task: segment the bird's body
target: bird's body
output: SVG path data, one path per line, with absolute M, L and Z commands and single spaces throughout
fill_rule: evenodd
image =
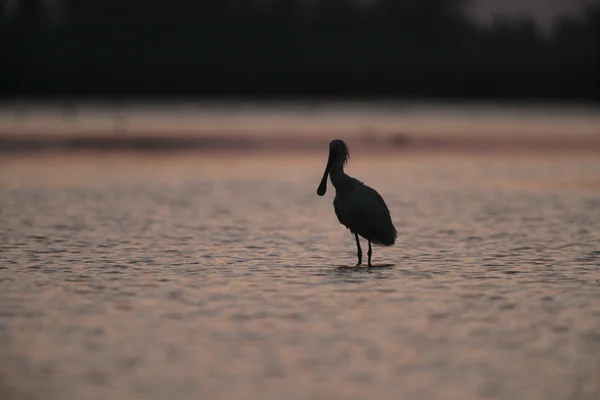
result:
M 360 182 L 355 188 L 347 192 L 337 191 L 334 201 L 334 209 L 340 223 L 353 232 L 375 244 L 389 246 L 394 244 L 397 236 L 397 233 L 393 225 L 389 211 L 385 203 L 379 194 L 373 189 Z M 376 221 L 385 222 L 381 224 L 375 222 Z
M 397 237 L 397 232 L 392 222 L 389 210 L 385 202 L 378 192 L 360 181 L 345 174 L 343 167 L 349 157 L 348 147 L 342 140 L 333 140 L 330 144 L 329 160 L 317 192 L 321 196 L 325 194 L 328 174 L 336 191 L 334 202 L 333 201 L 335 213 L 340 223 L 349 229 L 355 236 L 358 252 L 358 264 L 362 264 L 362 252 L 358 235 L 369 241 L 368 261 L 371 266 L 371 243 L 387 246 L 393 245 Z

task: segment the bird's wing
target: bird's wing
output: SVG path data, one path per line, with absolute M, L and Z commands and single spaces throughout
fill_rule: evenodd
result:
M 388 214 L 390 214 L 389 210 L 384 200 L 380 194 L 374 189 L 368 186 L 363 184 L 363 189 L 366 194 L 367 192 L 369 196 L 372 196 L 373 200 L 374 200 L 382 206 L 384 207 Z
M 373 189 L 363 184 L 361 184 L 339 196 L 337 194 L 334 203 L 335 212 L 340 222 L 354 233 L 357 233 L 363 237 L 368 238 L 375 243 L 393 243 L 396 236 L 396 231 L 391 220 L 390 212 L 381 196 Z

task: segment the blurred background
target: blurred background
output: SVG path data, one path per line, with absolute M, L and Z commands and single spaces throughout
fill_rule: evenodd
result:
M 492 0 L 330 0 L 127 1 L 80 2 L 65 0 L 1 1 L 0 31 L 3 54 L 1 81 L 0 148 L 13 150 L 50 145 L 50 132 L 62 136 L 61 146 L 127 146 L 150 148 L 225 146 L 277 146 L 283 137 L 297 149 L 324 144 L 316 138 L 334 135 L 369 138 L 368 142 L 407 146 L 410 138 L 420 140 L 422 133 L 441 135 L 450 132 L 473 136 L 478 140 L 492 132 L 515 136 L 535 133 L 573 138 L 571 146 L 590 147 L 590 140 L 578 137 L 599 130 L 598 94 L 600 3 L 592 0 L 538 0 L 529 2 Z M 66 144 L 64 136 L 79 138 Z M 104 137 L 91 139 L 89 133 Z

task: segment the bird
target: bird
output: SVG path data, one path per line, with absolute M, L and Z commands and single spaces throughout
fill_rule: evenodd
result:
M 350 154 L 346 143 L 340 139 L 330 141 L 328 159 L 322 179 L 317 190 L 317 195 L 322 196 L 326 193 L 328 175 L 336 192 L 333 204 L 335 213 L 340 223 L 350 230 L 356 239 L 358 266 L 362 264 L 362 251 L 358 235 L 368 241 L 368 266 L 371 267 L 372 252 L 371 243 L 386 246 L 395 244 L 397 237 L 397 231 L 392 221 L 390 212 L 384 200 L 378 192 L 357 179 L 347 175 L 344 171 L 344 165 L 348 162 Z

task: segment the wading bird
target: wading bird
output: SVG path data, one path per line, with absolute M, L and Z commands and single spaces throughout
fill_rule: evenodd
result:
M 333 202 L 335 213 L 340 223 L 348 228 L 355 237 L 357 248 L 358 265 L 362 264 L 362 251 L 359 240 L 359 235 L 368 241 L 369 246 L 368 253 L 368 263 L 370 267 L 372 254 L 371 243 L 390 246 L 396 242 L 397 232 L 392 222 L 389 210 L 383 199 L 378 192 L 360 181 L 347 175 L 343 169 L 349 158 L 349 151 L 346 145 L 342 140 L 337 139 L 330 142 L 328 161 L 321 181 L 317 191 L 318 196 L 323 196 L 326 192 L 328 174 L 336 191 L 335 198 Z

